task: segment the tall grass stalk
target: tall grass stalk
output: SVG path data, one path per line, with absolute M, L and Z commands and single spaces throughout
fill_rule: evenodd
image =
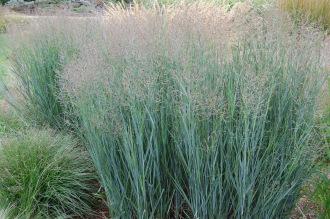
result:
M 22 48 L 19 53 L 16 53 L 12 62 L 12 68 L 19 81 L 20 91 L 24 99 L 25 106 L 30 112 L 40 123 L 57 128 L 63 123 L 63 108 L 58 98 L 57 94 L 59 93 L 58 78 L 58 74 L 62 69 L 60 46 L 55 42 L 44 40 L 35 44 L 31 47 Z
M 64 28 L 56 27 L 53 20 L 49 19 L 47 25 L 40 22 L 36 27 L 34 23 L 29 27 L 32 33 L 24 35 L 26 39 L 18 39 L 21 41 L 13 53 L 11 60 L 11 69 L 14 74 L 18 89 L 17 94 L 9 89 L 9 93 L 13 93 L 14 98 L 10 98 L 12 104 L 22 113 L 31 120 L 39 125 L 45 125 L 57 129 L 61 129 L 65 128 L 67 119 L 64 114 L 65 108 L 70 106 L 65 105 L 61 100 L 59 78 L 62 72 L 64 66 L 70 58 L 75 56 L 78 51 L 74 45 L 72 38 L 67 36 L 71 33 L 63 33 Z

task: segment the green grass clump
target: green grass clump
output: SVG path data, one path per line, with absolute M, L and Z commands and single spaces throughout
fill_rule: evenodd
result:
M 44 38 L 40 37 L 31 41 L 13 53 L 11 64 L 12 70 L 17 79 L 21 98 L 17 105 L 19 109 L 23 109 L 27 114 L 27 116 L 41 125 L 46 125 L 56 129 L 60 129 L 64 127 L 64 116 L 63 114 L 64 108 L 59 98 L 60 89 L 58 79 L 66 60 L 66 55 L 63 51 L 64 43 L 59 39 Z
M 19 134 L 15 137 L 5 140 L 1 146 L 0 161 L 0 200 L 1 208 L 12 206 L 7 212 L 8 218 L 47 218 L 83 216 L 92 214 L 93 195 L 94 189 L 92 184 L 95 179 L 92 166 L 87 154 L 80 149 L 75 147 L 74 141 L 68 136 L 55 134 L 50 131 L 44 131 L 32 130 L 23 134 Z
M 101 36 L 108 36 L 101 39 L 100 48 L 83 50 L 80 58 L 66 69 L 69 75 L 67 88 L 80 123 L 76 130 L 83 137 L 94 162 L 107 196 L 111 217 L 137 218 L 285 218 L 289 215 L 299 198 L 301 188 L 310 175 L 318 152 L 319 140 L 316 136 L 315 119 L 319 91 L 324 80 L 319 61 L 319 52 L 310 35 L 303 30 L 295 31 L 286 26 L 281 29 L 278 21 L 271 21 L 258 30 L 254 30 L 252 35 L 243 36 L 238 42 L 226 42 L 220 25 L 211 33 L 207 32 L 213 20 L 204 24 L 198 23 L 198 17 L 212 14 L 213 8 L 204 8 L 203 15 L 198 13 L 201 8 L 189 8 L 177 12 L 163 10 L 159 17 L 156 10 L 113 11 L 116 16 L 124 15 L 120 18 L 108 19 Z M 128 41 L 126 32 L 121 30 L 131 30 Z M 72 82 L 77 86 L 70 87 Z
M 316 178 L 313 184 L 314 188 L 311 198 L 314 202 L 319 208 L 319 215 L 321 219 L 330 218 L 330 161 L 330 104 L 329 100 L 330 90 L 329 84 L 330 80 L 328 78 L 328 85 L 326 97 L 325 101 L 326 107 L 324 114 L 325 114 L 322 121 L 322 127 L 324 127 L 325 140 L 324 143 L 325 144 L 324 148 L 324 152 L 320 158 L 319 162 L 320 174 L 316 176 Z
M 25 125 L 23 121 L 15 115 L 11 113 L 2 112 L 0 109 L 0 136 L 2 136 L 9 133 L 21 130 L 25 127 Z
M 330 217 L 330 180 L 327 175 L 321 175 L 319 179 L 318 179 L 316 183 L 316 187 L 312 197 L 315 202 L 321 209 L 320 214 L 320 218 L 325 219 Z

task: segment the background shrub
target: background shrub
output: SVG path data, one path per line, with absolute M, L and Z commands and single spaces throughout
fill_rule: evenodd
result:
M 156 9 L 134 9 L 128 10 L 114 9 L 104 21 L 102 31 L 82 49 L 80 58 L 68 65 L 63 76 L 64 86 L 72 102 L 79 120 L 78 132 L 85 141 L 106 192 L 112 217 L 163 218 L 174 217 L 195 218 L 281 218 L 289 215 L 299 197 L 301 187 L 311 172 L 319 143 L 315 137 L 315 113 L 318 93 L 324 80 L 320 66 L 317 43 L 318 35 L 304 30 L 295 31 L 287 20 L 273 14 L 257 18 L 265 22 L 249 26 L 243 18 L 238 29 L 225 15 L 221 8 L 195 4 L 182 8 L 162 9 L 162 14 Z
M 0 0 L 0 4 L 3 5 L 4 5 L 10 0 Z
M 10 206 L 16 206 L 9 209 L 7 213 L 10 218 L 55 218 L 59 216 L 64 217 L 84 216 L 92 214 L 93 195 L 94 189 L 93 182 L 95 179 L 92 166 L 87 154 L 80 149 L 75 147 L 75 143 L 69 136 L 61 135 L 57 135 L 50 131 L 44 131 L 32 130 L 26 133 L 5 141 L 1 146 L 0 161 L 0 197 L 1 209 Z

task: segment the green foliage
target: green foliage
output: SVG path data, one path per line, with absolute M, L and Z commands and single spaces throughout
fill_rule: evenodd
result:
M 0 218 L 5 219 L 5 218 L 9 218 L 9 211 L 12 209 L 9 207 L 2 207 L 0 210 Z
M 10 0 L 0 0 L 0 5 L 4 5 Z
M 63 115 L 64 107 L 61 103 L 58 95 L 60 92 L 59 81 L 59 74 L 62 70 L 65 59 L 65 54 L 62 48 L 65 45 L 58 39 L 46 38 L 38 37 L 38 38 L 29 42 L 27 46 L 22 46 L 19 50 L 15 52 L 11 61 L 12 66 L 12 70 L 18 80 L 20 92 L 23 97 L 23 110 L 27 112 L 29 118 L 31 118 L 39 124 L 49 126 L 53 128 L 60 129 L 64 127 L 64 117 Z M 22 107 L 17 107 L 21 109 Z
M 81 7 L 73 8 L 72 10 L 73 12 L 80 13 L 86 13 L 90 11 L 92 9 L 90 7 L 83 5 L 79 6 Z
M 94 199 L 92 194 L 94 190 L 92 183 L 95 178 L 91 164 L 87 154 L 80 149 L 75 147 L 75 143 L 69 136 L 61 135 L 57 135 L 50 131 L 44 131 L 32 130 L 24 134 L 20 134 L 16 137 L 5 140 L 1 148 L 0 159 L 0 198 L 1 209 L 11 206 L 16 206 L 7 210 L 8 218 L 48 218 L 81 216 L 91 215 L 93 211 L 91 207 Z
M 320 122 L 319 120 L 320 125 L 319 126 L 321 134 L 324 139 L 323 143 L 324 145 L 322 153 L 319 159 L 319 162 L 321 166 L 326 165 L 324 166 L 329 165 L 330 161 L 330 98 L 330 89 L 329 84 L 330 80 L 328 78 L 327 83 L 327 92 L 322 100 L 322 104 L 324 105 L 323 112 L 323 117 L 322 115 Z
M 1 17 L 1 14 L 0 17 L 0 34 L 3 33 L 5 33 L 7 29 L 7 23 L 5 19 Z
M 25 126 L 23 121 L 22 121 L 16 116 L 12 114 L 3 112 L 0 109 L 0 136 L 2 136 L 5 134 L 11 133 L 12 132 L 21 130 L 24 126 Z
M 321 213 L 320 218 L 325 218 L 323 219 L 330 218 L 330 179 L 325 175 L 321 175 L 318 181 L 317 182 L 315 190 L 313 196 L 314 201 L 321 207 Z
M 330 95 L 330 79 L 328 79 L 328 93 L 327 95 L 328 101 L 325 103 L 328 104 L 327 107 L 325 114 L 324 125 L 325 123 L 325 136 L 326 142 L 325 142 L 327 147 L 326 148 L 327 162 L 330 162 L 330 99 L 329 101 Z
M 101 55 L 102 64 L 92 66 L 91 75 L 103 76 L 97 81 L 87 83 L 76 97 L 72 98 L 80 123 L 76 130 L 85 140 L 106 192 L 112 217 L 161 218 L 175 217 L 196 218 L 283 218 L 289 215 L 299 197 L 301 187 L 310 175 L 319 142 L 315 139 L 314 119 L 316 102 L 322 81 L 317 52 L 314 53 L 309 44 L 297 45 L 295 32 L 286 37 L 266 28 L 263 33 L 244 40 L 231 47 L 232 53 L 229 60 L 218 61 L 223 57 L 208 44 L 193 37 L 184 40 L 174 54 L 163 44 L 167 39 L 160 39 L 155 44 L 160 46 L 156 52 L 144 56 L 133 47 L 126 47 L 125 55 L 112 57 L 111 51 Z M 74 70 L 89 71 L 83 60 L 76 65 Z
M 314 188 L 314 192 L 312 194 L 311 199 L 315 202 L 319 209 L 319 217 L 323 219 L 330 218 L 330 174 L 330 165 L 329 167 L 330 160 L 330 103 L 328 99 L 325 99 L 326 108 L 325 110 L 325 114 L 322 121 L 322 127 L 324 127 L 325 140 L 324 142 L 325 146 L 323 155 L 319 161 L 320 168 L 321 170 L 319 175 L 317 175 L 316 179 L 313 183 Z M 328 86 L 328 93 L 325 98 L 330 98 L 330 87 Z M 328 78 L 328 85 L 330 81 Z

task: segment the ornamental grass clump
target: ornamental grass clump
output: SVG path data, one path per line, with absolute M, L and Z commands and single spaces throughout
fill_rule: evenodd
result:
M 74 141 L 70 136 L 58 134 L 48 130 L 41 131 L 33 130 L 20 134 L 11 138 L 2 139 L 0 147 L 0 209 L 6 209 L 6 218 L 64 218 L 81 217 L 85 218 L 94 214 L 93 207 L 95 203 L 94 193 L 98 190 L 94 187 L 96 178 L 94 173 L 94 169 L 87 153 L 80 148 L 76 147 Z
M 118 8 L 109 8 L 109 15 L 97 23 L 102 26 L 92 40 L 81 48 L 80 55 L 66 66 L 61 82 L 63 91 L 71 102 L 78 121 L 76 129 L 88 148 L 107 196 L 111 217 L 160 218 L 287 218 L 299 197 L 300 188 L 311 173 L 313 162 L 318 152 L 318 138 L 314 138 L 316 131 L 314 122 L 319 90 L 324 80 L 319 62 L 318 33 L 306 28 L 296 30 L 287 17 L 268 11 L 260 15 L 249 12 L 248 17 L 250 23 L 243 16 L 236 20 L 230 19 L 224 9 L 206 4 L 195 4 L 184 7 L 143 9 L 138 7 L 125 10 Z
M 64 129 L 68 125 L 67 122 L 71 119 L 66 117 L 64 112 L 71 108 L 61 100 L 59 79 L 65 65 L 71 57 L 74 57 L 78 51 L 78 49 L 75 44 L 74 36 L 73 32 L 75 28 L 70 29 L 72 22 L 69 20 L 59 25 L 58 18 L 51 18 L 44 21 L 33 22 L 27 27 L 29 31 L 17 29 L 12 31 L 16 37 L 17 45 L 16 44 L 11 59 L 11 70 L 15 78 L 13 78 L 17 85 L 17 89 L 12 89 L 7 92 L 11 94 L 9 99 L 16 108 L 34 123 L 38 125 L 44 125 L 56 129 Z
M 58 82 L 58 75 L 62 67 L 60 43 L 46 39 L 34 43 L 22 48 L 14 54 L 12 62 L 12 70 L 18 80 L 20 93 L 24 100 L 20 104 L 28 114 L 30 116 L 39 124 L 48 125 L 54 128 L 60 127 L 63 123 L 63 107 L 58 98 L 59 89 Z

